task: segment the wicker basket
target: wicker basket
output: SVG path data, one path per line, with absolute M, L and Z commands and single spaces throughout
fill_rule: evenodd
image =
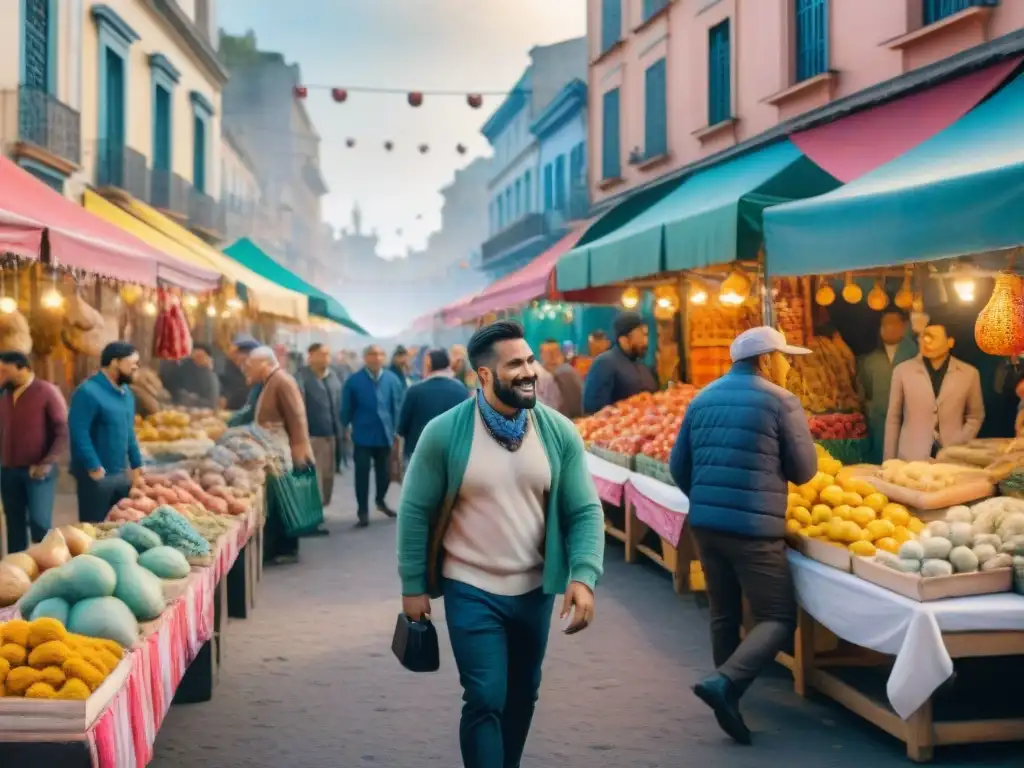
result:
M 592 444 L 589 450 L 594 455 L 613 464 L 623 467 L 631 471 L 635 469 L 636 456 L 632 456 L 615 452 Z
M 635 458 L 635 471 L 639 474 L 647 476 L 669 485 L 675 485 L 667 464 L 639 453 Z

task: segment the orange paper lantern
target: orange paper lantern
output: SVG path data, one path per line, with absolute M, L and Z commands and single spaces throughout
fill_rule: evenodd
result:
M 1001 273 L 996 280 L 991 298 L 979 314 L 975 326 L 975 339 L 980 350 L 987 354 L 1000 357 L 1010 357 L 1024 353 L 1024 282 L 1019 276 L 1009 273 Z

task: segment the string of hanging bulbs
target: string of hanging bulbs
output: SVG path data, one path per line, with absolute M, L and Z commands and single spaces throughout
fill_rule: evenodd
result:
M 503 98 L 515 94 L 529 94 L 531 90 L 519 88 L 508 91 L 474 92 L 443 90 L 424 91 L 393 88 L 380 88 L 361 86 L 352 86 L 344 87 L 320 85 L 299 84 L 293 87 L 293 96 L 300 100 L 307 99 L 311 90 L 328 91 L 333 101 L 340 104 L 348 101 L 350 94 L 366 93 L 404 95 L 409 106 L 415 108 L 422 107 L 426 96 L 439 97 L 463 97 L 470 109 L 478 109 L 482 107 L 486 96 L 499 97 Z

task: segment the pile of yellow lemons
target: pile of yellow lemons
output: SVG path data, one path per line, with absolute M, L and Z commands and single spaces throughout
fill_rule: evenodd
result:
M 819 468 L 837 469 L 835 473 L 819 471 L 809 483 L 799 486 L 790 484 L 786 516 L 786 534 L 803 536 L 847 548 L 854 554 L 860 556 L 872 556 L 879 550 L 897 553 L 902 543 L 913 538 L 924 528 L 924 523 L 912 515 L 905 506 L 889 502 L 888 498 L 880 493 L 863 478 L 844 476 L 835 465 L 819 456 Z

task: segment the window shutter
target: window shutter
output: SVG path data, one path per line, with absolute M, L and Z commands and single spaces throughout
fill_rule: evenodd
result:
M 727 19 L 709 30 L 709 81 L 708 85 L 709 101 L 709 125 L 714 125 L 731 117 L 731 56 L 730 23 Z
M 601 52 L 607 51 L 620 40 L 622 33 L 622 0 L 602 0 L 602 7 Z
M 796 75 L 797 83 L 823 73 L 827 70 L 828 64 L 827 42 L 828 38 L 827 11 L 827 0 L 795 0 L 796 52 Z
M 618 88 L 605 93 L 603 97 L 603 125 L 602 148 L 602 179 L 608 179 L 618 178 L 621 174 L 620 161 L 620 92 Z
M 650 158 L 667 153 L 667 128 L 666 63 L 665 59 L 661 59 L 646 70 L 645 77 L 645 157 Z

